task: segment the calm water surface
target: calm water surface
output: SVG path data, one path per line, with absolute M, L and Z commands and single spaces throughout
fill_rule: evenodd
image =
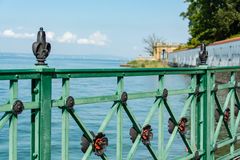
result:
M 70 94 L 74 97 L 81 97 L 116 94 L 116 78 L 86 78 L 84 79 L 71 79 L 70 86 Z M 115 60 L 99 58 L 84 58 L 80 56 L 62 56 L 51 55 L 47 62 L 50 67 L 59 68 L 118 68 L 120 64 L 126 62 L 123 60 Z M 102 121 L 111 107 L 113 103 L 102 103 L 100 104 L 96 104 L 76 106 L 76 110 L 86 126 L 96 133 Z M 23 160 L 28 160 L 30 156 L 30 111 L 26 110 L 18 117 L 18 159 Z M 0 69 L 17 68 L 34 68 L 35 59 L 32 54 L 27 55 L 7 54 L 0 53 Z M 129 93 L 139 91 L 152 91 L 157 90 L 157 76 L 143 76 L 141 77 L 129 77 L 125 78 L 125 90 Z M 61 160 L 61 110 L 55 107 L 52 111 L 52 160 Z M 82 155 L 80 148 L 80 139 L 83 133 L 72 119 L 70 117 L 69 155 L 71 160 L 77 160 L 81 159 Z M 137 118 L 138 122 L 142 124 L 154 101 L 154 98 L 147 98 L 149 99 L 129 100 L 128 103 Z M 106 152 L 110 160 L 115 160 L 116 150 L 116 116 L 114 116 L 106 129 L 105 133 L 109 139 L 109 145 Z M 182 75 L 174 75 L 165 77 L 165 87 L 169 89 L 176 89 L 187 88 L 190 82 L 189 77 Z M 129 138 L 129 129 L 132 127 L 129 119 L 124 112 L 123 129 L 123 158 L 126 159 L 127 154 L 132 144 Z M 8 135 L 9 131 L 7 124 L 0 131 L 0 160 L 8 159 Z M 19 99 L 25 102 L 31 101 L 31 80 L 19 80 Z M 185 148 L 179 134 L 175 139 L 170 151 L 169 159 L 173 159 L 179 156 L 186 154 Z M 177 117 L 180 113 L 187 95 L 177 96 L 169 97 L 169 102 L 173 109 L 174 113 Z M 9 90 L 9 81 L 0 81 L 0 100 L 1 104 L 8 102 Z M 146 149 L 144 145 L 140 144 L 135 156 L 135 160 L 147 160 L 152 159 L 149 153 Z M 61 84 L 61 79 L 54 79 L 52 83 L 52 95 L 53 99 L 57 99 L 62 95 Z M 153 129 L 154 137 L 152 143 L 153 147 L 157 153 L 157 112 L 153 118 L 151 124 Z M 166 111 L 164 116 L 165 120 L 164 124 L 165 134 L 164 143 L 166 144 L 169 138 L 169 135 L 167 131 L 167 123 L 169 116 Z M 100 159 L 93 154 L 90 159 Z M 0 117 L 4 114 L 0 113 Z

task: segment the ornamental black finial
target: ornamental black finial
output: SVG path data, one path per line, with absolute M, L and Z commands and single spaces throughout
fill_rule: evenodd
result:
M 199 57 L 200 63 L 199 61 L 199 65 L 206 65 L 206 62 L 208 57 L 208 53 L 206 49 L 206 46 L 203 42 L 200 47 Z
M 32 48 L 34 55 L 35 55 L 38 62 L 36 65 L 48 65 L 45 62 L 45 61 L 49 54 L 51 50 L 51 44 L 47 42 L 46 41 L 46 36 L 45 32 L 42 27 L 41 27 L 39 31 L 38 32 L 37 37 L 37 41 L 32 44 Z

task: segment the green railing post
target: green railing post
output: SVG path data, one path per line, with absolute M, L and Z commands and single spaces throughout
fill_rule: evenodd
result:
M 68 160 L 69 158 L 68 150 L 69 148 L 69 113 L 66 107 L 63 107 L 62 112 L 62 160 Z M 63 91 L 62 95 L 62 99 L 64 99 L 65 104 L 66 102 L 66 101 L 70 93 L 70 80 L 68 79 L 63 79 L 62 82 L 62 87 Z
M 158 159 L 161 159 L 161 157 L 164 157 L 164 126 L 163 128 L 164 124 L 164 104 L 162 100 L 161 100 L 159 105 L 158 112 Z M 164 76 L 160 75 L 158 77 L 158 90 L 161 94 L 163 92 L 164 84 Z
M 12 114 L 12 115 L 9 121 L 9 160 L 17 160 L 17 115 Z M 17 99 L 18 93 L 18 81 L 16 80 L 11 80 L 10 83 L 10 104 L 13 104 L 16 99 Z
M 39 150 L 39 154 L 40 160 L 50 160 L 51 158 L 51 93 L 52 95 L 51 91 L 52 83 L 51 85 L 52 79 L 52 75 L 51 75 L 54 70 L 55 69 L 49 68 L 40 68 L 40 99 L 39 103 L 40 107 L 39 124 L 39 143 L 40 145 Z
M 122 114 L 122 105 L 119 105 L 117 109 L 117 149 L 116 147 L 117 151 L 116 156 L 117 160 L 122 160 L 122 141 L 123 137 L 122 126 L 123 121 Z M 118 77 L 117 80 L 117 90 L 118 98 L 121 99 L 121 95 L 123 91 L 124 87 L 124 81 L 123 77 Z
M 205 73 L 203 76 L 203 87 L 205 91 L 203 95 L 203 106 L 202 104 L 203 110 L 203 149 L 205 153 L 203 157 L 204 160 L 210 160 L 214 159 L 214 155 L 212 152 L 212 143 L 214 132 L 214 128 L 212 120 L 213 118 L 212 110 L 214 110 L 214 106 L 211 106 L 211 100 L 212 78 L 210 71 L 206 68 Z
M 196 130 L 196 135 L 197 133 L 196 139 L 197 143 L 196 141 L 196 147 L 201 150 L 203 150 L 203 96 L 201 95 L 195 99 L 197 99 L 196 101 L 197 113 L 196 117 L 197 115 L 196 125 L 197 123 Z M 203 85 L 202 82 L 203 84 L 202 78 L 203 80 L 203 75 L 197 75 L 197 82 L 201 89 L 202 87 L 203 89 Z
M 231 132 L 233 136 L 233 140 L 235 137 L 235 124 L 234 111 L 235 101 L 235 97 L 233 93 L 230 100 L 230 124 Z M 231 72 L 230 80 L 230 84 L 231 83 L 235 85 L 235 73 L 233 72 Z M 230 146 L 230 154 L 233 154 L 235 150 L 235 143 L 231 143 Z M 230 90 L 234 91 L 234 88 L 233 88 L 228 91 L 232 91 Z
M 31 109 L 31 149 L 30 156 L 32 160 L 38 160 L 39 158 L 39 125 L 39 109 Z M 39 103 L 39 96 L 40 84 L 40 80 L 33 79 L 32 82 L 32 101 L 35 102 Z
M 196 117 L 196 110 L 197 106 L 196 105 L 198 94 L 199 93 L 195 93 L 197 95 L 195 95 L 191 104 L 190 114 L 191 118 L 190 116 L 191 123 L 190 121 L 191 125 L 191 131 L 190 135 L 191 145 L 193 148 L 193 152 L 195 153 L 197 149 L 196 142 L 196 138 L 197 140 L 196 135 L 197 137 L 196 130 L 197 126 L 195 125 L 197 124 L 196 121 L 197 120 Z M 195 75 L 191 75 L 191 89 L 194 89 L 195 91 L 196 92 L 197 86 L 197 76 Z

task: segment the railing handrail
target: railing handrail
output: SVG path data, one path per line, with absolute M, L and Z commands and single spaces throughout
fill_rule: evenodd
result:
M 201 67 L 188 67 L 170 68 L 84 68 L 64 69 L 60 69 L 49 67 L 43 67 L 45 68 L 37 67 L 28 69 L 0 69 L 0 74 L 5 73 L 38 73 L 46 71 L 49 72 L 150 72 L 148 71 L 154 72 L 173 71 L 193 71 L 206 70 L 210 70 L 215 69 L 213 70 L 230 69 L 236 69 L 240 68 L 240 66 L 218 66 L 220 67 L 207 66 Z

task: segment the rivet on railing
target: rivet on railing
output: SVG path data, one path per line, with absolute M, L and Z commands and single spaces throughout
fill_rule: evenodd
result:
M 45 62 L 51 50 L 51 44 L 47 42 L 46 41 L 46 36 L 45 32 L 42 27 L 41 27 L 39 31 L 38 32 L 37 37 L 37 41 L 32 44 L 32 50 L 34 54 L 35 55 L 38 62 L 36 65 L 48 65 Z
M 66 109 L 72 110 L 75 104 L 75 101 L 73 97 L 72 96 L 68 96 L 68 98 L 66 100 L 66 104 L 64 105 L 68 108 Z
M 24 109 L 24 105 L 23 105 L 22 101 L 18 100 L 16 100 L 13 105 L 12 108 L 12 113 L 15 115 L 21 114 Z
M 97 156 L 101 156 L 103 155 L 105 151 L 107 146 L 108 146 L 108 138 L 101 132 L 100 132 L 94 137 L 93 142 L 93 150 Z
M 141 134 L 142 143 L 145 145 L 150 145 L 150 141 L 153 139 L 153 135 L 151 125 L 148 124 L 144 126 Z
M 38 156 L 38 154 L 37 153 L 33 153 L 33 157 L 35 160 Z
M 164 100 L 166 100 L 168 96 L 168 90 L 165 88 L 163 91 L 162 96 Z
M 206 65 L 207 57 L 208 59 L 208 53 L 206 49 L 206 46 L 203 42 L 200 47 L 199 58 L 199 65 Z
M 125 106 L 127 105 L 128 96 L 127 92 L 123 92 L 121 96 L 121 101 L 122 105 L 126 105 Z

